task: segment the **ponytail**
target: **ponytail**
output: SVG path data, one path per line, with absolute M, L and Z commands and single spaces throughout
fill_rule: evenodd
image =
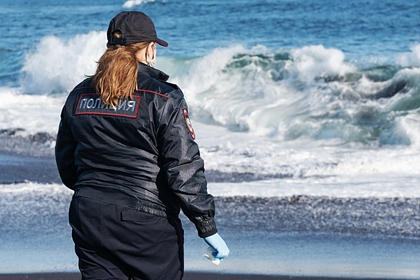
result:
M 132 94 L 137 88 L 138 62 L 136 58 L 136 53 L 140 50 L 147 47 L 149 43 L 144 42 L 124 46 L 118 45 L 111 45 L 108 48 L 98 61 L 98 66 L 96 72 L 93 76 L 93 83 L 96 90 L 99 94 L 104 104 L 113 106 L 117 106 L 119 99 L 132 99 Z

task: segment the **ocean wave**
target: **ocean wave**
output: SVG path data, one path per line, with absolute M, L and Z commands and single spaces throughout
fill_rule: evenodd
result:
M 270 49 L 261 45 L 249 48 L 239 45 L 229 47 L 216 49 L 204 56 L 183 58 L 158 55 L 158 67 L 172 76 L 170 81 L 180 85 L 191 108 L 191 117 L 204 122 L 215 122 L 234 131 L 248 132 L 265 137 L 270 137 L 284 141 L 306 140 L 328 142 L 332 145 L 349 145 L 358 144 L 371 146 L 394 145 L 420 145 L 420 139 L 410 126 L 415 128 L 419 126 L 418 119 L 420 104 L 420 70 L 415 59 L 410 66 L 409 60 L 420 55 L 420 47 L 414 46 L 411 53 L 397 55 L 393 64 L 368 65 L 347 61 L 344 53 L 340 50 L 317 45 L 291 49 Z M 64 96 L 88 74 L 94 74 L 96 62 L 105 49 L 105 33 L 93 31 L 87 34 L 80 34 L 68 40 L 64 40 L 54 36 L 45 37 L 35 49 L 28 53 L 22 71 L 20 91 L 25 95 L 36 94 L 44 96 L 54 94 Z
M 406 118 L 416 119 L 420 105 L 419 68 L 403 68 L 397 65 L 389 66 L 365 67 L 346 61 L 343 53 L 336 49 L 328 49 L 322 46 L 310 46 L 298 49 L 273 51 L 261 46 L 249 49 L 239 46 L 215 50 L 205 57 L 189 60 L 190 67 L 175 74 L 175 80 L 180 84 L 192 106 L 192 113 L 200 118 L 214 121 L 233 130 L 248 131 L 259 135 L 272 137 L 285 141 L 300 139 L 330 141 L 336 144 L 360 143 L 366 145 L 409 145 L 419 143 L 411 132 L 400 126 L 401 122 Z M 391 133 L 398 135 L 390 142 L 386 136 Z

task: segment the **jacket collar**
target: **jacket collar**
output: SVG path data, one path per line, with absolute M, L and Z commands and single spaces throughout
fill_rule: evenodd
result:
M 145 64 L 141 63 L 139 63 L 138 72 L 138 76 L 145 76 L 154 78 L 159 80 L 165 82 L 168 80 L 169 76 L 163 72 L 157 69 L 151 67 Z

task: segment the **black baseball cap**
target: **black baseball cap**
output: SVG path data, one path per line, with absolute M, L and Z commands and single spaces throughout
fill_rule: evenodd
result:
M 116 15 L 110 22 L 107 33 L 108 45 L 126 45 L 134 43 L 143 42 L 155 42 L 162 46 L 167 47 L 168 43 L 163 40 L 158 38 L 156 32 L 154 25 L 151 19 L 145 14 L 141 12 L 137 11 L 130 11 L 128 12 L 122 12 Z M 121 32 L 122 36 L 121 38 L 115 38 L 113 35 L 115 31 Z

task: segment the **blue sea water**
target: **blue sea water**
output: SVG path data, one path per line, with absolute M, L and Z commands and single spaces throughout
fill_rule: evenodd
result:
M 62 0 L 1 0 L 0 5 L 0 142 L 0 167 L 11 166 L 15 172 L 0 175 L 0 272 L 76 270 L 66 218 L 67 205 L 72 193 L 48 176 L 28 177 L 19 173 L 21 166 L 52 160 L 52 150 L 61 107 L 67 94 L 84 76 L 94 73 L 96 62 L 105 49 L 107 27 L 110 19 L 121 10 L 141 10 L 155 21 L 158 36 L 169 42 L 169 48 L 158 47 L 157 67 L 171 75 L 170 81 L 178 84 L 184 90 L 210 180 L 208 189 L 218 198 L 220 230 L 231 243 L 232 256 L 216 271 L 321 276 L 339 276 L 420 279 L 420 111 L 420 1 L 365 0 L 345 1 L 319 0 L 233 0 L 229 1 L 119 0 L 66 1 Z M 199 262 L 196 257 L 206 250 L 186 220 L 186 248 L 187 270 L 211 270 L 204 258 Z M 30 257 L 24 252 L 38 252 L 38 257 Z M 51 261 L 50 254 L 61 256 Z

